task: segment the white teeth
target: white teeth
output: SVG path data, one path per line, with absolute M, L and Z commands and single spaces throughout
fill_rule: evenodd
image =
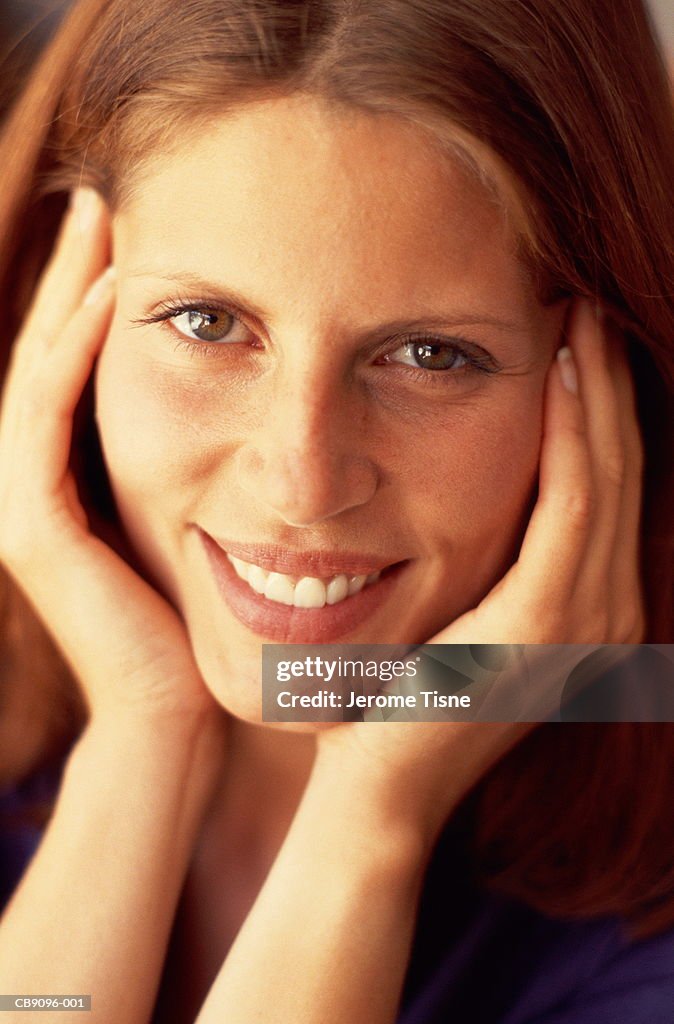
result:
M 249 577 L 249 565 L 241 560 L 232 556 L 228 556 L 238 576 L 247 582 Z
M 294 593 L 296 589 L 293 585 L 289 577 L 283 574 L 271 572 L 268 576 L 264 592 L 264 596 L 270 600 L 293 606 Z
M 348 576 L 344 574 L 339 574 L 325 581 L 316 577 L 303 577 L 299 579 L 282 573 L 268 571 L 254 564 L 246 562 L 232 555 L 227 555 L 237 575 L 249 584 L 254 591 L 271 601 L 299 608 L 322 608 L 325 604 L 334 605 L 359 592 L 366 586 L 377 581 L 381 575 L 379 571 L 367 575 Z
M 333 578 L 328 584 L 326 590 L 326 598 L 327 604 L 332 605 L 338 603 L 348 596 L 348 580 L 346 576 L 342 574 Z
M 349 577 L 348 588 L 348 592 L 349 596 L 355 595 L 357 593 L 362 590 L 366 582 L 367 577 L 364 575 L 360 575 L 356 576 Z
M 257 593 L 264 594 L 269 573 L 267 571 L 256 565 L 249 565 L 248 578 L 248 583 Z
M 306 608 L 322 608 L 326 602 L 326 588 L 321 579 L 310 577 L 303 577 L 296 584 L 294 590 L 294 598 L 293 602 L 295 607 Z

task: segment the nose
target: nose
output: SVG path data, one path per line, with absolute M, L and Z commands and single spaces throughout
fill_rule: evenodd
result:
M 236 465 L 239 486 L 251 497 L 289 525 L 297 527 L 309 527 L 368 503 L 378 488 L 379 474 L 376 464 L 368 454 L 363 418 L 333 389 L 308 379 L 303 383 L 296 380 L 274 388 L 259 429 L 247 438 L 237 452 Z

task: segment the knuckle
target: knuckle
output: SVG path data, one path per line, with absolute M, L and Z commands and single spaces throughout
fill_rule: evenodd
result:
M 570 490 L 563 500 L 562 505 L 562 512 L 571 526 L 580 529 L 585 529 L 592 520 L 596 506 L 595 498 L 591 490 L 587 487 L 577 487 Z
M 25 386 L 22 390 L 20 408 L 23 419 L 32 422 L 36 420 L 43 420 L 50 409 L 53 399 L 53 386 L 52 382 L 42 366 L 33 367 L 29 377 L 25 382 Z
M 600 604 L 577 610 L 572 619 L 571 629 L 566 628 L 570 638 L 569 642 L 585 645 L 591 645 L 607 643 L 611 642 L 611 618 L 609 609 Z
M 635 600 L 622 608 L 616 624 L 616 630 L 617 642 L 626 643 L 643 643 L 646 630 L 646 619 L 642 601 Z
M 45 576 L 45 567 L 55 548 L 55 541 L 63 544 L 66 539 L 66 531 L 56 509 L 50 509 L 47 502 L 41 502 L 38 494 L 22 495 L 22 500 L 11 498 L 0 499 L 0 559 L 17 579 L 39 581 Z M 26 514 L 26 500 L 37 509 L 39 504 L 40 516 Z
M 612 486 L 618 489 L 622 489 L 625 481 L 626 462 L 624 453 L 620 450 L 616 449 L 607 454 L 603 460 L 603 472 L 606 479 Z
M 566 642 L 567 634 L 567 617 L 564 611 L 556 605 L 547 607 L 525 602 L 523 608 L 523 618 L 528 627 L 528 635 L 532 635 L 532 625 L 537 640 L 528 642 L 551 643 L 561 643 Z

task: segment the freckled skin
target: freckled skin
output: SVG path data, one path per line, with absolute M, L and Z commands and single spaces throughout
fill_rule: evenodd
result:
M 322 548 L 378 552 L 388 560 L 413 559 L 389 600 L 345 641 L 423 641 L 481 600 L 511 564 L 529 514 L 539 455 L 545 374 L 559 341 L 563 308 L 542 308 L 514 251 L 514 240 L 503 213 L 458 163 L 442 162 L 422 131 L 394 117 L 328 109 L 312 98 L 267 101 L 227 116 L 171 154 L 153 159 L 114 222 L 114 258 L 120 278 L 117 311 L 97 369 L 97 421 L 120 517 L 145 571 L 184 615 L 203 677 L 218 701 L 241 718 L 258 715 L 260 640 L 235 619 L 218 594 L 192 522 L 213 534 L 242 541 L 284 543 L 296 550 Z M 162 304 L 203 299 L 198 289 L 165 277 L 186 272 L 244 296 L 269 314 L 261 332 L 254 323 L 235 326 L 237 343 L 223 344 L 213 357 L 175 347 L 181 336 L 171 323 L 133 325 Z M 436 337 L 460 336 L 487 351 L 500 364 L 498 373 L 417 371 L 399 362 L 382 362 L 370 341 L 380 326 L 395 320 L 419 320 L 442 313 L 449 326 L 428 331 Z M 482 316 L 515 322 L 511 331 L 478 320 Z M 386 350 L 400 352 L 401 338 Z

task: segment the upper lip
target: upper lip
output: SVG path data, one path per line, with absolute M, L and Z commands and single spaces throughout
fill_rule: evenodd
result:
M 255 564 L 268 571 L 294 576 L 328 577 L 341 574 L 350 575 L 367 575 L 395 564 L 403 559 L 384 558 L 380 555 L 345 551 L 334 552 L 317 550 L 309 551 L 293 551 L 284 546 L 271 543 L 262 544 L 244 543 L 214 536 L 199 528 L 203 534 L 217 545 L 225 553 L 249 563 Z

